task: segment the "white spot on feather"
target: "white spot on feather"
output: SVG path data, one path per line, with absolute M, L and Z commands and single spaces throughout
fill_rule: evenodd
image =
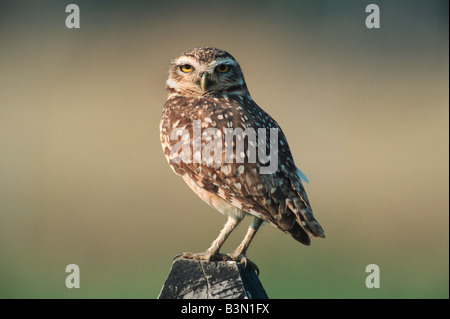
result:
M 225 174 L 225 175 L 229 175 L 231 172 L 231 166 L 229 165 L 225 165 L 221 167 L 221 172 Z

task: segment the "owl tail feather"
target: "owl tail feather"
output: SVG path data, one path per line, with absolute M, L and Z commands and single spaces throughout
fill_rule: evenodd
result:
M 292 212 L 296 215 L 298 223 L 308 234 L 314 237 L 318 237 L 325 238 L 324 230 L 314 217 L 312 212 L 310 208 L 305 208 L 305 201 L 294 200 L 290 202 L 289 201 L 288 205 Z
M 310 218 L 306 219 L 306 224 L 309 229 L 310 233 L 313 234 L 314 237 L 318 237 L 325 238 L 324 230 L 323 229 L 319 223 L 311 216 Z M 309 213 L 308 213 L 306 214 L 311 214 Z
M 305 245 L 309 246 L 311 242 L 311 240 L 309 236 L 303 228 L 297 223 L 295 223 L 293 227 L 285 232 L 286 233 L 293 237 L 296 240 Z

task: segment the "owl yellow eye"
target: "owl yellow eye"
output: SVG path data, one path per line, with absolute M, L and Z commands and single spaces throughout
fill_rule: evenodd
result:
M 183 64 L 185 65 L 181 65 L 180 68 L 181 71 L 187 73 L 192 72 L 194 69 L 191 65 L 187 64 Z
M 226 73 L 230 71 L 230 67 L 229 65 L 221 64 L 223 65 L 219 65 L 216 67 L 216 71 L 220 73 Z

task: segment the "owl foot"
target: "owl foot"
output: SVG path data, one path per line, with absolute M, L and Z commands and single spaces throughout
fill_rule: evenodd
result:
M 219 254 L 221 253 L 213 254 L 208 252 L 196 253 L 189 252 L 185 252 L 175 256 L 174 259 L 179 258 L 191 259 L 198 260 L 204 260 L 208 262 L 215 261 L 228 261 L 232 260 L 231 257 L 225 254 Z
M 249 260 L 245 255 L 241 254 L 237 255 L 231 254 L 228 256 L 234 261 L 239 262 L 244 265 L 244 268 L 248 268 L 256 272 L 257 276 L 259 276 L 260 271 L 256 264 Z

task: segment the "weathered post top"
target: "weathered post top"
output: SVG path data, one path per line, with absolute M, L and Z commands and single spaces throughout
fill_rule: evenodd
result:
M 171 269 L 159 295 L 157 299 L 269 299 L 256 273 L 248 267 L 234 261 L 214 261 L 210 262 L 190 259 L 176 258 L 173 263 Z

